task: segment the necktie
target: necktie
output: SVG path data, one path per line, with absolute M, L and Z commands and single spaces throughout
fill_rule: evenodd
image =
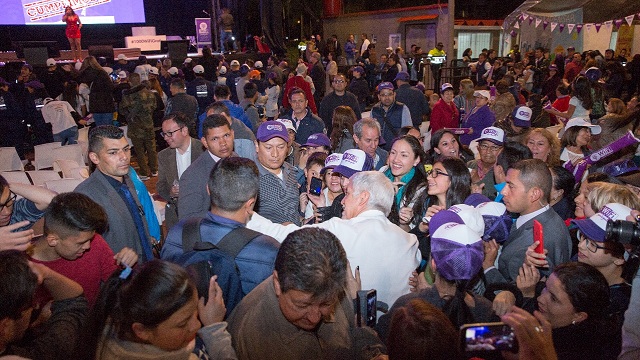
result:
M 129 210 L 133 218 L 139 237 L 145 258 L 146 261 L 152 260 L 154 258 L 151 246 L 145 232 L 144 224 L 142 219 L 141 212 L 136 203 L 126 183 L 122 183 L 120 186 L 120 190 L 126 198 L 126 203 Z

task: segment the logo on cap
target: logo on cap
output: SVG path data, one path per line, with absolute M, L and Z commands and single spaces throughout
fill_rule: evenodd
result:
M 485 135 L 498 136 L 498 132 L 494 129 L 489 128 L 485 128 L 482 134 Z
M 283 129 L 281 125 L 273 124 L 269 124 L 271 125 L 267 125 L 266 128 L 268 130 L 283 131 Z
M 355 164 L 358 162 L 358 158 L 356 155 L 349 153 L 344 153 L 342 159 L 342 161 L 345 161 L 349 163 Z

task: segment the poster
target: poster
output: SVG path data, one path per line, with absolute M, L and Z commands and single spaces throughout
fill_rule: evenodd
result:
M 196 32 L 196 41 L 198 45 L 198 48 L 202 48 L 205 46 L 211 47 L 212 45 L 211 18 L 195 18 Z
M 619 28 L 618 33 L 617 41 L 615 49 L 615 56 L 622 55 L 628 59 L 630 58 L 631 54 L 632 47 L 634 34 L 634 25 L 630 26 L 624 24 Z

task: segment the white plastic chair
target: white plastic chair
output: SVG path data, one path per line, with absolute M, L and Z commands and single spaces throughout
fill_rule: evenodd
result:
M 56 193 L 61 194 L 59 193 L 73 192 L 76 187 L 84 180 L 80 179 L 73 179 L 66 178 L 62 179 L 52 180 L 45 181 L 44 186 L 46 188 L 56 192 Z
M 27 175 L 26 172 L 22 171 L 4 171 L 0 173 L 0 175 L 1 175 L 6 179 L 8 183 L 17 183 L 29 185 L 33 185 L 32 184 Z
M 52 149 L 60 147 L 60 142 L 51 142 L 53 143 L 48 143 L 34 146 L 34 165 L 36 170 L 40 170 L 45 168 L 49 168 L 53 166 L 53 162 L 56 158 L 53 158 Z
M 57 180 L 61 179 L 61 178 L 58 172 L 53 170 L 37 170 L 33 171 L 27 171 L 27 173 L 31 179 L 34 185 L 39 186 L 43 186 L 46 181 L 53 180 Z
M 15 147 L 0 147 L 0 171 L 13 171 L 15 170 L 24 171 L 24 167 L 22 162 L 20 159 Z
M 82 179 L 86 179 L 89 175 L 87 166 L 80 166 L 76 161 L 72 160 L 63 160 L 62 159 L 54 161 L 53 168 L 54 171 L 62 172 L 64 178 Z
M 78 166 L 85 165 L 85 156 L 83 153 L 83 147 L 79 144 L 73 144 L 71 145 L 67 145 L 55 148 L 51 150 L 53 160 L 72 160 L 77 162 Z
M 79 143 L 82 142 L 88 143 L 88 139 L 89 127 L 85 127 L 78 129 L 78 141 Z

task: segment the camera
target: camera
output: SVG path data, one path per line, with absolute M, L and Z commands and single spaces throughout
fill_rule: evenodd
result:
M 621 220 L 617 220 L 613 221 L 609 220 L 607 223 L 606 232 L 606 240 L 618 242 L 624 244 L 630 244 L 634 246 L 640 246 L 640 226 L 636 223 L 629 221 Z

